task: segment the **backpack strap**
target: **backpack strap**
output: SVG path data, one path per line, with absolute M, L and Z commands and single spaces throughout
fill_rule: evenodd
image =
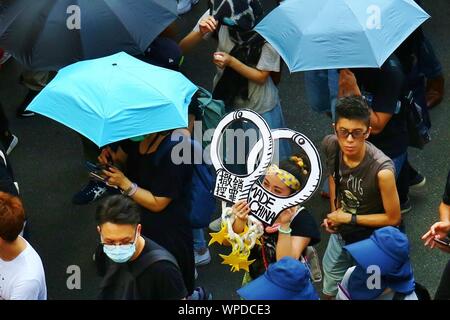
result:
M 334 176 L 333 176 L 335 184 L 335 197 L 334 202 L 336 211 L 338 208 L 339 186 L 340 180 L 340 172 L 339 168 L 340 162 L 340 148 L 338 144 L 336 151 L 334 166 Z
M 136 278 L 149 267 L 153 264 L 160 261 L 167 261 L 171 263 L 176 266 L 178 270 L 181 270 L 175 258 L 172 254 L 162 247 L 150 239 L 146 238 L 145 241 L 150 245 L 150 251 L 141 256 L 138 263 L 133 265 L 130 271 L 133 275 L 134 278 Z

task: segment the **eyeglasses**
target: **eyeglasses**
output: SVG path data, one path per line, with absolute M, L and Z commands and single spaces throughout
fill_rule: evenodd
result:
M 112 246 L 131 246 L 136 242 L 138 234 L 136 229 L 133 241 L 125 243 L 116 243 L 104 242 L 103 239 L 102 235 L 100 233 L 100 241 L 101 245 Z
M 336 133 L 339 138 L 347 139 L 349 135 L 351 135 L 353 139 L 360 139 L 364 137 L 368 132 L 369 131 L 364 131 L 360 129 L 356 129 L 352 131 L 350 131 L 344 128 L 338 128 L 340 129 L 336 130 Z

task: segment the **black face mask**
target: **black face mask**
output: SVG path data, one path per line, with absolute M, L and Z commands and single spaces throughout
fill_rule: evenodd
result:
M 209 3 L 210 16 L 211 15 L 222 24 L 230 27 L 240 32 L 250 31 L 260 20 L 263 16 L 263 8 L 259 0 L 210 0 Z

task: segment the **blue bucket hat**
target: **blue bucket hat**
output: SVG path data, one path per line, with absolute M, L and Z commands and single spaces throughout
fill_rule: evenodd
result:
M 270 265 L 264 274 L 238 290 L 237 293 L 243 298 L 247 300 L 318 300 L 318 296 L 310 280 L 310 275 L 309 271 L 303 263 L 291 257 L 284 257 L 277 262 Z
M 381 274 L 381 286 L 383 289 L 378 295 L 388 287 L 397 292 L 409 294 L 414 290 L 414 280 L 412 268 L 409 255 L 410 248 L 407 236 L 397 228 L 389 226 L 376 230 L 369 239 L 351 244 L 344 247 L 353 257 L 356 261 L 360 268 L 356 268 L 354 272 L 349 278 L 348 289 L 353 299 L 373 299 L 377 292 L 367 287 L 366 281 L 371 274 L 365 271 L 371 266 L 375 266 L 379 267 Z

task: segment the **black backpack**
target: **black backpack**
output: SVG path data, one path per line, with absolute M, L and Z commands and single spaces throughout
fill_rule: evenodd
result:
M 153 264 L 160 261 L 167 261 L 172 263 L 179 269 L 176 259 L 165 249 L 153 241 L 146 238 L 146 243 L 150 245 L 150 250 L 140 257 L 137 262 L 131 264 L 127 263 L 119 264 L 115 263 L 111 263 L 104 277 L 100 286 L 100 293 L 98 297 L 99 300 L 139 300 L 141 299 L 136 280 L 145 270 Z

